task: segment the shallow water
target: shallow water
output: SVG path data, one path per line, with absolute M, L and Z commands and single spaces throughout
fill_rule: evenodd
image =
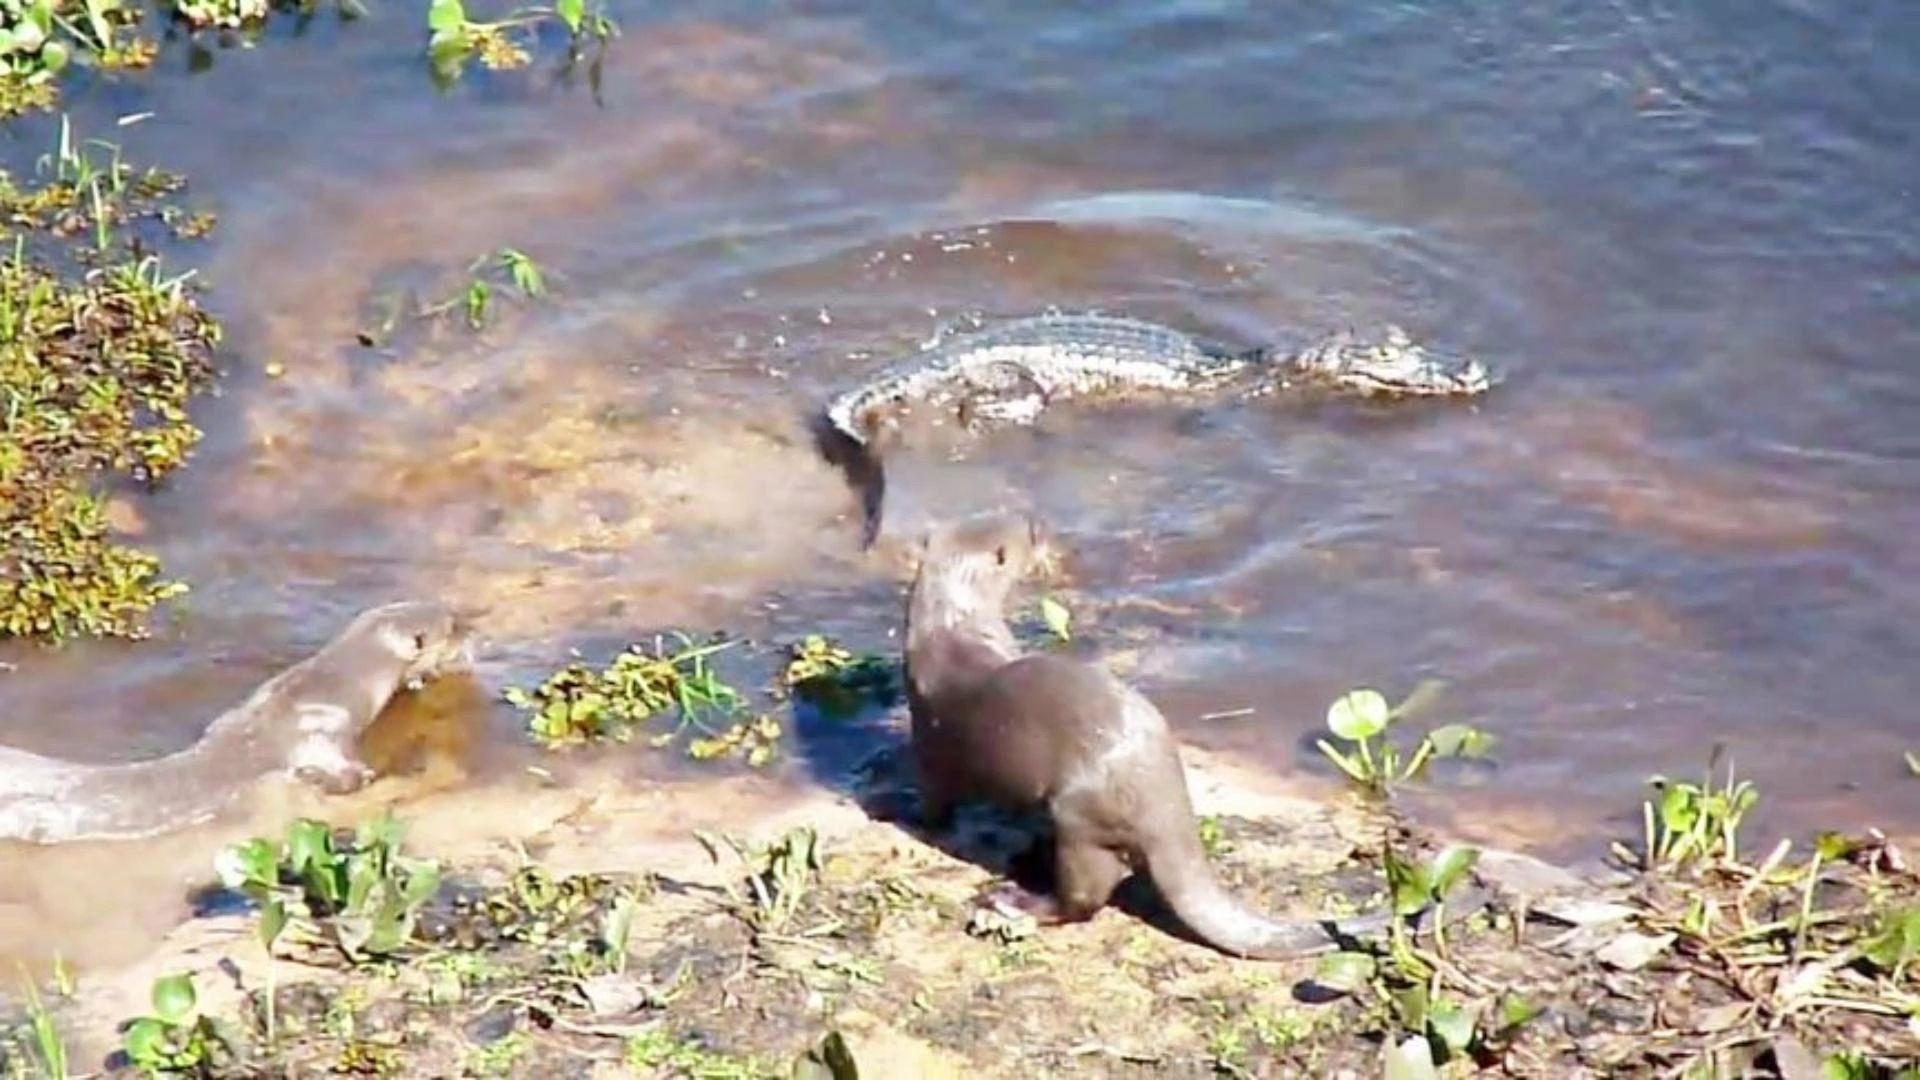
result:
M 1473 720 L 1503 736 L 1498 766 L 1424 798 L 1433 813 L 1529 820 L 1536 842 L 1588 850 L 1628 827 L 1647 773 L 1697 770 L 1718 739 L 1765 792 L 1764 828 L 1920 828 L 1920 791 L 1898 754 L 1919 747 L 1920 589 L 1920 315 L 1920 112 L 1920 7 L 1887 1 L 1835 10 L 1807 3 L 1249 6 L 1188 1 L 1061 5 L 623 4 L 596 96 L 582 73 L 472 74 L 445 96 L 428 85 L 421 27 L 396 7 L 354 24 L 279 24 L 257 48 L 218 50 L 203 71 L 175 47 L 156 74 L 85 86 L 70 99 L 80 131 L 121 139 L 130 158 L 182 170 L 223 222 L 200 256 L 230 330 L 225 391 L 197 409 L 209 439 L 167 492 L 134 501 L 146 543 L 195 589 L 151 643 L 0 650 L 0 718 L 6 742 L 83 758 L 130 758 L 180 747 L 256 682 L 322 643 L 358 608 L 405 593 L 437 593 L 480 614 L 484 685 L 535 678 L 581 648 L 678 625 L 768 635 L 821 629 L 884 648 L 901 609 L 887 566 L 859 555 L 858 500 L 807 439 L 808 410 L 945 325 L 1056 306 L 1123 310 L 1252 343 L 1395 319 L 1442 347 L 1477 352 L 1510 378 L 1481 405 L 1227 407 L 1068 413 L 970 445 L 965 468 L 905 461 L 889 495 L 898 519 L 1003 499 L 1035 505 L 1073 548 L 1072 593 L 1095 643 L 1127 650 L 1184 735 L 1301 775 L 1325 776 L 1308 739 L 1330 699 L 1355 683 L 1403 693 L 1428 676 L 1450 683 L 1432 718 Z M 551 304 L 506 304 L 485 333 L 414 328 L 383 349 L 355 344 L 390 289 L 452 291 L 477 253 L 521 247 L 560 275 Z M 476 706 L 484 773 L 517 765 L 511 714 Z M 8 160 L 23 165 L 52 140 L 47 124 L 14 125 Z

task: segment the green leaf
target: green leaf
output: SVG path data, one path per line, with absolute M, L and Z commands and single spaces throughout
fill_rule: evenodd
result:
M 1049 595 L 1041 599 L 1040 604 L 1041 613 L 1046 626 L 1058 639 L 1065 641 L 1070 639 L 1070 628 L 1072 620 L 1071 611 L 1064 605 Z
M 1432 1009 L 1427 987 L 1424 982 L 1417 982 L 1392 992 L 1390 996 L 1396 1019 L 1404 1029 L 1412 1031 L 1426 1031 Z
M 1477 1011 L 1442 1003 L 1434 1005 L 1429 1016 L 1431 1028 L 1451 1053 L 1456 1055 L 1464 1052 L 1473 1041 L 1476 1028 Z
M 264 946 L 270 951 L 287 924 L 288 918 L 284 901 L 276 898 L 266 903 L 262 909 L 259 936 Z
M 428 27 L 434 34 L 455 33 L 463 30 L 467 23 L 467 19 L 462 0 L 432 0 L 428 14 Z
M 1501 1017 L 1504 1028 L 1509 1030 L 1520 1027 L 1530 1022 L 1542 1013 L 1542 1007 L 1516 994 L 1507 994 L 1500 999 Z
M 1327 988 L 1346 993 L 1352 993 L 1367 985 L 1376 974 L 1377 966 L 1375 958 L 1371 954 L 1356 952 L 1339 952 L 1324 957 L 1317 966 L 1313 982 Z
M 1439 1075 L 1431 1054 L 1431 1047 L 1424 1034 L 1412 1036 L 1400 1044 L 1388 1048 L 1385 1053 L 1384 1070 L 1385 1080 L 1439 1080 Z
M 1439 757 L 1481 758 L 1486 756 L 1497 742 L 1496 737 L 1468 724 L 1456 723 L 1441 726 L 1432 730 L 1427 737 L 1433 746 L 1434 754 Z
M 168 1023 L 178 1024 L 192 1014 L 197 1000 L 190 973 L 178 973 L 159 978 L 152 984 L 151 997 L 158 1018 Z
M 428 901 L 438 889 L 443 871 L 437 862 L 423 861 L 410 863 L 408 880 L 401 896 L 401 902 L 409 910 L 419 907 Z
M 1436 856 L 1430 870 L 1430 884 L 1434 895 L 1444 898 L 1479 858 L 1480 852 L 1477 848 L 1456 845 L 1447 847 Z
M 355 846 L 364 852 L 378 848 L 397 849 L 404 836 L 404 825 L 399 822 L 389 808 L 379 816 L 363 823 L 356 832 Z
M 255 894 L 277 884 L 277 849 L 271 841 L 263 838 L 253 838 L 243 843 L 227 846 L 215 857 L 214 866 L 217 875 L 224 886 L 230 889 L 246 889 Z
M 123 1046 L 128 1058 L 133 1064 L 152 1070 L 164 1065 L 170 1049 L 166 1024 L 157 1018 L 143 1017 L 133 1022 L 123 1035 Z
M 43 45 L 39 53 L 44 69 L 50 73 L 59 71 L 67 65 L 70 55 L 70 51 L 67 45 L 57 40 L 50 40 Z
M 556 0 L 555 10 L 571 33 L 577 36 L 580 31 L 584 15 L 584 0 Z
M 1843 834 L 1833 831 L 1823 831 L 1816 836 L 1815 848 L 1821 860 L 1825 862 L 1832 862 L 1846 857 L 1856 849 L 1856 842 Z
M 1691 785 L 1678 784 L 1667 787 L 1661 798 L 1660 813 L 1662 822 L 1669 832 L 1684 832 L 1693 826 L 1699 817 L 1699 806 L 1696 789 L 1692 789 Z
M 1385 697 L 1376 691 L 1362 688 L 1351 691 L 1336 700 L 1328 710 L 1326 721 L 1328 728 L 1338 737 L 1356 742 L 1374 737 L 1384 730 L 1392 717 Z
M 1427 870 L 1401 858 L 1390 850 L 1382 856 L 1396 914 L 1403 917 L 1414 915 L 1426 907 L 1432 896 L 1431 879 Z
M 331 831 L 326 824 L 310 819 L 299 819 L 290 826 L 287 835 L 287 861 L 290 871 L 297 876 L 306 874 L 310 867 L 328 867 L 334 862 Z

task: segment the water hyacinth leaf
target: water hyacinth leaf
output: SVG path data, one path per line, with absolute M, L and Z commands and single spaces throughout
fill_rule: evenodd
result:
M 409 909 L 417 908 L 431 898 L 438 889 L 442 874 L 440 864 L 432 861 L 420 861 L 410 865 L 408 881 L 402 896 L 402 903 Z
M 584 0 L 557 0 L 555 10 L 572 34 L 579 35 L 584 16 Z
M 1696 790 L 1689 785 L 1677 784 L 1666 788 L 1662 795 L 1660 809 L 1661 822 L 1670 833 L 1684 832 L 1692 827 L 1699 819 L 1699 807 Z
M 1374 690 L 1364 688 L 1350 691 L 1339 698 L 1329 708 L 1326 719 L 1328 729 L 1341 738 L 1356 742 L 1374 737 L 1384 730 L 1391 718 L 1391 712 L 1384 696 Z
M 1882 918 L 1880 930 L 1864 944 L 1865 955 L 1876 967 L 1889 972 L 1900 969 L 1920 955 L 1920 905 L 1902 910 L 1891 912 Z
M 151 997 L 157 1018 L 167 1023 L 179 1024 L 193 1013 L 197 1000 L 190 973 L 177 973 L 156 979 L 151 989 Z
M 254 838 L 239 844 L 229 845 L 221 850 L 214 860 L 215 872 L 225 888 L 242 889 L 251 885 L 255 889 L 269 888 L 277 884 L 278 849 L 272 842 L 263 838 Z
M 1832 831 L 1823 831 L 1816 837 L 1815 846 L 1816 851 L 1822 861 L 1831 862 L 1845 858 L 1853 853 L 1859 846 L 1856 841 L 1840 833 Z
M 1486 756 L 1497 742 L 1497 737 L 1463 722 L 1439 726 L 1428 734 L 1435 755 L 1441 757 L 1481 758 Z
M 162 1064 L 169 1055 L 169 1043 L 165 1022 L 152 1017 L 143 1017 L 132 1023 L 123 1035 L 123 1047 L 130 1061 L 137 1065 L 145 1066 Z
M 1416 914 L 1426 906 L 1432 896 L 1432 882 L 1427 870 L 1388 851 L 1382 857 L 1393 901 L 1394 910 L 1397 915 L 1404 917 Z
M 1431 872 L 1431 890 L 1443 899 L 1478 860 L 1480 852 L 1477 848 L 1455 845 L 1445 849 L 1436 856 Z
M 262 909 L 259 930 L 259 938 L 269 951 L 287 925 L 288 919 L 286 907 L 283 900 L 276 898 L 267 902 Z
M 1314 982 L 1323 987 L 1345 993 L 1353 993 L 1368 984 L 1377 972 L 1377 962 L 1371 954 L 1357 952 L 1339 952 L 1324 957 L 1319 963 L 1314 974 Z
M 1432 1030 L 1452 1054 L 1458 1055 L 1466 1050 L 1473 1040 L 1477 1024 L 1477 1011 L 1446 1004 L 1435 1004 L 1430 1011 L 1429 1020 Z
M 1508 1029 L 1518 1028 L 1530 1022 L 1542 1013 L 1542 1007 L 1516 994 L 1509 994 L 1501 998 L 1500 1003 L 1502 1024 Z
M 1396 1018 L 1402 1027 L 1411 1031 L 1422 1031 L 1426 1029 L 1432 1012 L 1428 990 L 1425 982 L 1419 982 L 1394 991 L 1390 995 Z
M 1424 1035 L 1413 1035 L 1403 1042 L 1389 1047 L 1385 1050 L 1384 1074 L 1385 1080 L 1439 1080 L 1439 1074 L 1432 1057 L 1430 1044 Z
M 57 72 L 66 66 L 69 59 L 70 53 L 68 46 L 59 41 L 47 41 L 40 50 L 39 56 L 44 69 L 49 74 Z
M 332 842 L 330 830 L 325 824 L 309 819 L 300 819 L 289 828 L 287 840 L 287 860 L 290 870 L 297 875 L 303 874 L 311 867 L 331 865 L 332 859 Z
M 467 21 L 462 0 L 432 0 L 428 14 L 428 25 L 430 30 L 436 35 L 457 33 L 463 30 Z

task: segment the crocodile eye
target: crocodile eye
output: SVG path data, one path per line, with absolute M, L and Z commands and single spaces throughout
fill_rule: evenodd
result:
M 1005 566 L 1007 562 L 1007 548 L 1003 546 L 996 549 L 995 555 L 997 564 L 1001 566 Z
M 413 636 L 413 641 L 416 651 L 424 651 L 427 645 L 427 635 L 424 633 L 415 633 Z

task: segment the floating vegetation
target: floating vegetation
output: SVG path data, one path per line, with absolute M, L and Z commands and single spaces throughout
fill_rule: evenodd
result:
M 569 34 L 570 52 L 576 55 L 582 42 L 591 39 L 604 43 L 617 35 L 618 29 L 598 2 L 589 8 L 587 0 L 557 0 L 552 7 L 521 7 L 496 20 L 476 20 L 470 17 L 462 0 L 432 0 L 427 17 L 429 34 L 428 55 L 435 78 L 444 85 L 457 80 L 470 60 L 477 60 L 485 68 L 500 71 L 524 66 L 530 62 L 530 49 L 538 26 L 557 21 Z
M 690 752 L 705 758 L 740 749 L 762 764 L 771 750 L 755 753 L 779 737 L 779 726 L 744 716 L 746 699 L 738 690 L 721 679 L 706 659 L 739 643 L 733 639 L 697 644 L 687 635 L 677 633 L 678 651 L 669 651 L 664 638 L 656 638 L 650 647 L 632 643 L 602 669 L 579 662 L 569 664 L 532 689 L 509 687 L 502 693 L 506 701 L 529 714 L 528 727 L 533 738 L 550 749 L 604 741 L 631 742 L 640 726 L 657 716 L 673 715 L 674 727 L 648 737 L 655 748 L 668 745 L 690 731 L 696 733 Z
M 211 28 L 238 29 L 264 20 L 270 12 L 269 0 L 171 0 L 174 12 L 190 26 L 196 29 Z
M 24 187 L 0 172 L 0 237 L 11 239 L 10 254 L 0 261 L 0 399 L 5 418 L 0 441 L 0 635 L 53 639 L 74 636 L 142 636 L 144 613 L 186 587 L 162 578 L 156 559 L 113 541 L 98 489 L 117 474 L 151 486 L 185 463 L 201 434 L 187 416 L 187 404 L 213 381 L 212 351 L 221 338 L 220 326 L 199 306 L 190 273 L 170 274 L 156 254 L 135 255 L 144 221 L 170 229 L 182 210 L 167 199 L 179 189 L 179 178 L 152 170 L 135 174 L 110 143 L 76 140 L 63 122 L 58 146 L 41 163 L 45 181 Z M 60 263 L 91 268 L 63 273 Z M 52 247 L 55 262 L 36 253 Z
M 604 742 L 629 742 L 641 736 L 641 727 L 659 717 L 671 724 L 644 737 L 656 749 L 683 740 L 686 756 L 696 760 L 734 758 L 756 768 L 771 763 L 788 728 L 773 708 L 788 695 L 832 717 L 850 716 L 871 705 L 889 705 L 898 699 L 902 687 L 898 662 L 873 654 L 857 654 L 825 635 L 811 635 L 788 646 L 775 686 L 750 695 L 723 680 L 708 661 L 713 655 L 741 643 L 736 639 L 718 639 L 702 644 L 684 633 L 675 633 L 671 647 L 663 636 L 648 645 L 630 644 L 603 667 L 576 659 L 531 688 L 509 687 L 503 693 L 505 700 L 526 714 L 531 738 L 550 749 Z
M 480 257 L 467 267 L 468 281 L 462 289 L 451 297 L 421 308 L 419 315 L 425 319 L 435 319 L 456 309 L 461 309 L 470 328 L 477 330 L 484 328 L 492 308 L 495 287 L 485 272 L 489 270 L 529 300 L 547 296 L 546 273 L 536 261 L 521 251 L 508 247 Z M 391 332 L 394 319 L 390 317 L 379 331 L 363 331 L 360 336 L 363 344 L 375 345 Z
M 781 674 L 782 688 L 829 715 L 839 717 L 849 716 L 870 705 L 887 706 L 898 700 L 903 689 L 899 662 L 871 653 L 856 654 L 833 638 L 815 633 L 787 647 L 787 662 Z

